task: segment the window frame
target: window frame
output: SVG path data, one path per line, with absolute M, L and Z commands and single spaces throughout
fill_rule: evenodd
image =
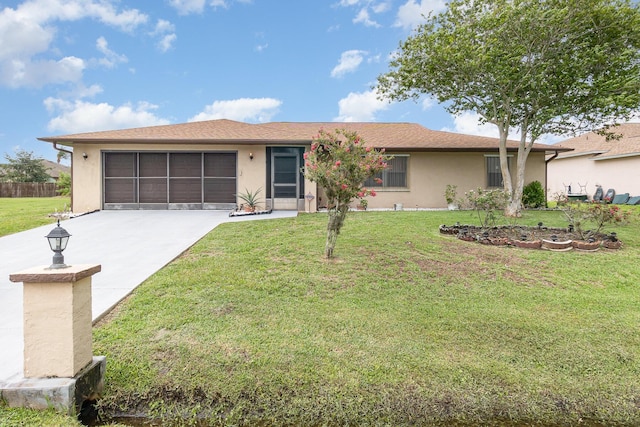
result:
M 500 154 L 485 154 L 484 157 L 485 176 L 486 188 L 503 188 L 504 181 L 503 179 L 502 172 L 500 166 Z M 489 163 L 489 159 L 497 159 L 498 163 L 497 165 L 499 170 L 500 180 L 499 185 L 492 185 L 492 180 L 490 177 L 490 173 L 489 169 L 490 167 Z M 510 172 L 512 169 L 512 161 L 513 155 L 507 155 L 508 168 Z
M 392 169 L 389 167 L 365 181 L 364 186 L 367 188 L 371 188 L 377 191 L 409 190 L 409 174 L 410 154 L 392 154 L 393 158 L 388 161 L 389 166 L 392 166 L 392 162 L 396 159 L 401 158 L 405 159 L 404 181 L 405 185 L 403 186 L 392 186 L 387 184 L 389 181 L 388 176 Z M 380 185 L 373 180 L 377 178 L 383 179 Z

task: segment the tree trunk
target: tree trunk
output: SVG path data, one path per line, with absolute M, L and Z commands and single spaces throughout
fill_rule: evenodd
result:
M 508 155 L 506 147 L 506 143 L 508 136 L 508 125 L 498 125 L 499 131 L 499 150 L 501 171 L 503 180 L 503 189 L 509 196 L 509 200 L 504 210 L 504 215 L 510 217 L 517 217 L 520 213 L 520 198 L 515 199 L 514 196 L 515 191 L 513 185 L 511 174 L 508 161 Z M 517 174 L 521 172 L 519 166 L 517 169 Z
M 337 239 L 349 208 L 349 204 L 339 204 L 335 208 L 328 209 L 328 214 L 329 218 L 327 228 L 327 236 L 325 248 L 325 254 L 326 258 L 332 258 Z
M 521 136 L 517 154 L 517 158 L 515 180 L 515 185 L 512 186 L 512 190 L 510 194 L 510 199 L 509 203 L 505 209 L 505 215 L 513 217 L 520 217 L 522 213 L 522 198 L 525 181 L 525 171 L 527 159 L 535 140 L 533 136 L 530 142 L 526 142 L 527 130 L 521 130 Z M 526 129 L 526 122 L 524 129 Z

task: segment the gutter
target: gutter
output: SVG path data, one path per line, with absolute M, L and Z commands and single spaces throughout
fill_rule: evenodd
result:
M 557 158 L 559 154 L 559 150 L 555 150 L 554 154 L 549 158 L 545 160 L 545 186 L 544 190 L 545 194 L 545 205 L 548 198 L 548 193 L 547 195 L 548 187 L 548 163 Z
M 70 171 L 71 179 L 70 200 L 70 210 L 73 211 L 73 168 L 74 163 L 73 160 L 73 151 L 68 150 L 58 147 L 57 143 L 55 141 L 51 141 L 54 149 L 60 152 L 64 152 L 70 155 L 70 164 L 71 162 Z
M 53 147 L 55 150 L 67 153 L 71 155 L 73 154 L 73 152 L 62 148 L 58 147 L 56 142 L 53 142 Z M 71 159 L 73 158 L 71 157 L 70 157 Z

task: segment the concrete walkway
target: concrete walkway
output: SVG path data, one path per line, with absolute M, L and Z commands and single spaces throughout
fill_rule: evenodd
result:
M 62 226 L 72 235 L 64 255 L 66 264 L 101 264 L 103 270 L 92 277 L 92 311 L 94 320 L 101 317 L 145 280 L 190 247 L 211 230 L 222 223 L 290 217 L 296 216 L 298 212 L 286 211 L 275 211 L 270 214 L 229 217 L 228 212 L 218 211 L 100 211 L 60 222 Z M 23 377 L 23 339 L 22 284 L 9 282 L 9 275 L 33 267 L 51 264 L 52 255 L 45 237 L 55 226 L 49 225 L 0 238 L 0 387 Z

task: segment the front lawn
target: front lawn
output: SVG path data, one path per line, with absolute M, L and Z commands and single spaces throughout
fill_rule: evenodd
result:
M 155 419 L 207 420 L 214 425 L 419 425 L 456 420 L 472 424 L 509 420 L 577 424 L 582 421 L 636 425 L 640 423 L 640 242 L 637 211 L 631 224 L 613 229 L 625 243 L 623 250 L 601 250 L 596 253 L 547 251 L 485 246 L 438 234 L 438 224 L 475 221 L 469 212 L 350 212 L 336 247 L 336 260 L 323 259 L 326 214 L 302 215 L 294 219 L 228 223 L 215 229 L 185 254 L 152 277 L 94 329 L 94 354 L 107 355 L 106 391 L 102 403 L 107 414 L 142 414 Z M 528 211 L 521 223 L 566 226 L 560 212 Z
M 47 215 L 57 212 L 64 212 L 70 205 L 70 197 L 62 197 L 40 198 L 0 198 L 0 237 L 6 235 L 23 231 L 43 225 L 55 223 L 56 219 Z

